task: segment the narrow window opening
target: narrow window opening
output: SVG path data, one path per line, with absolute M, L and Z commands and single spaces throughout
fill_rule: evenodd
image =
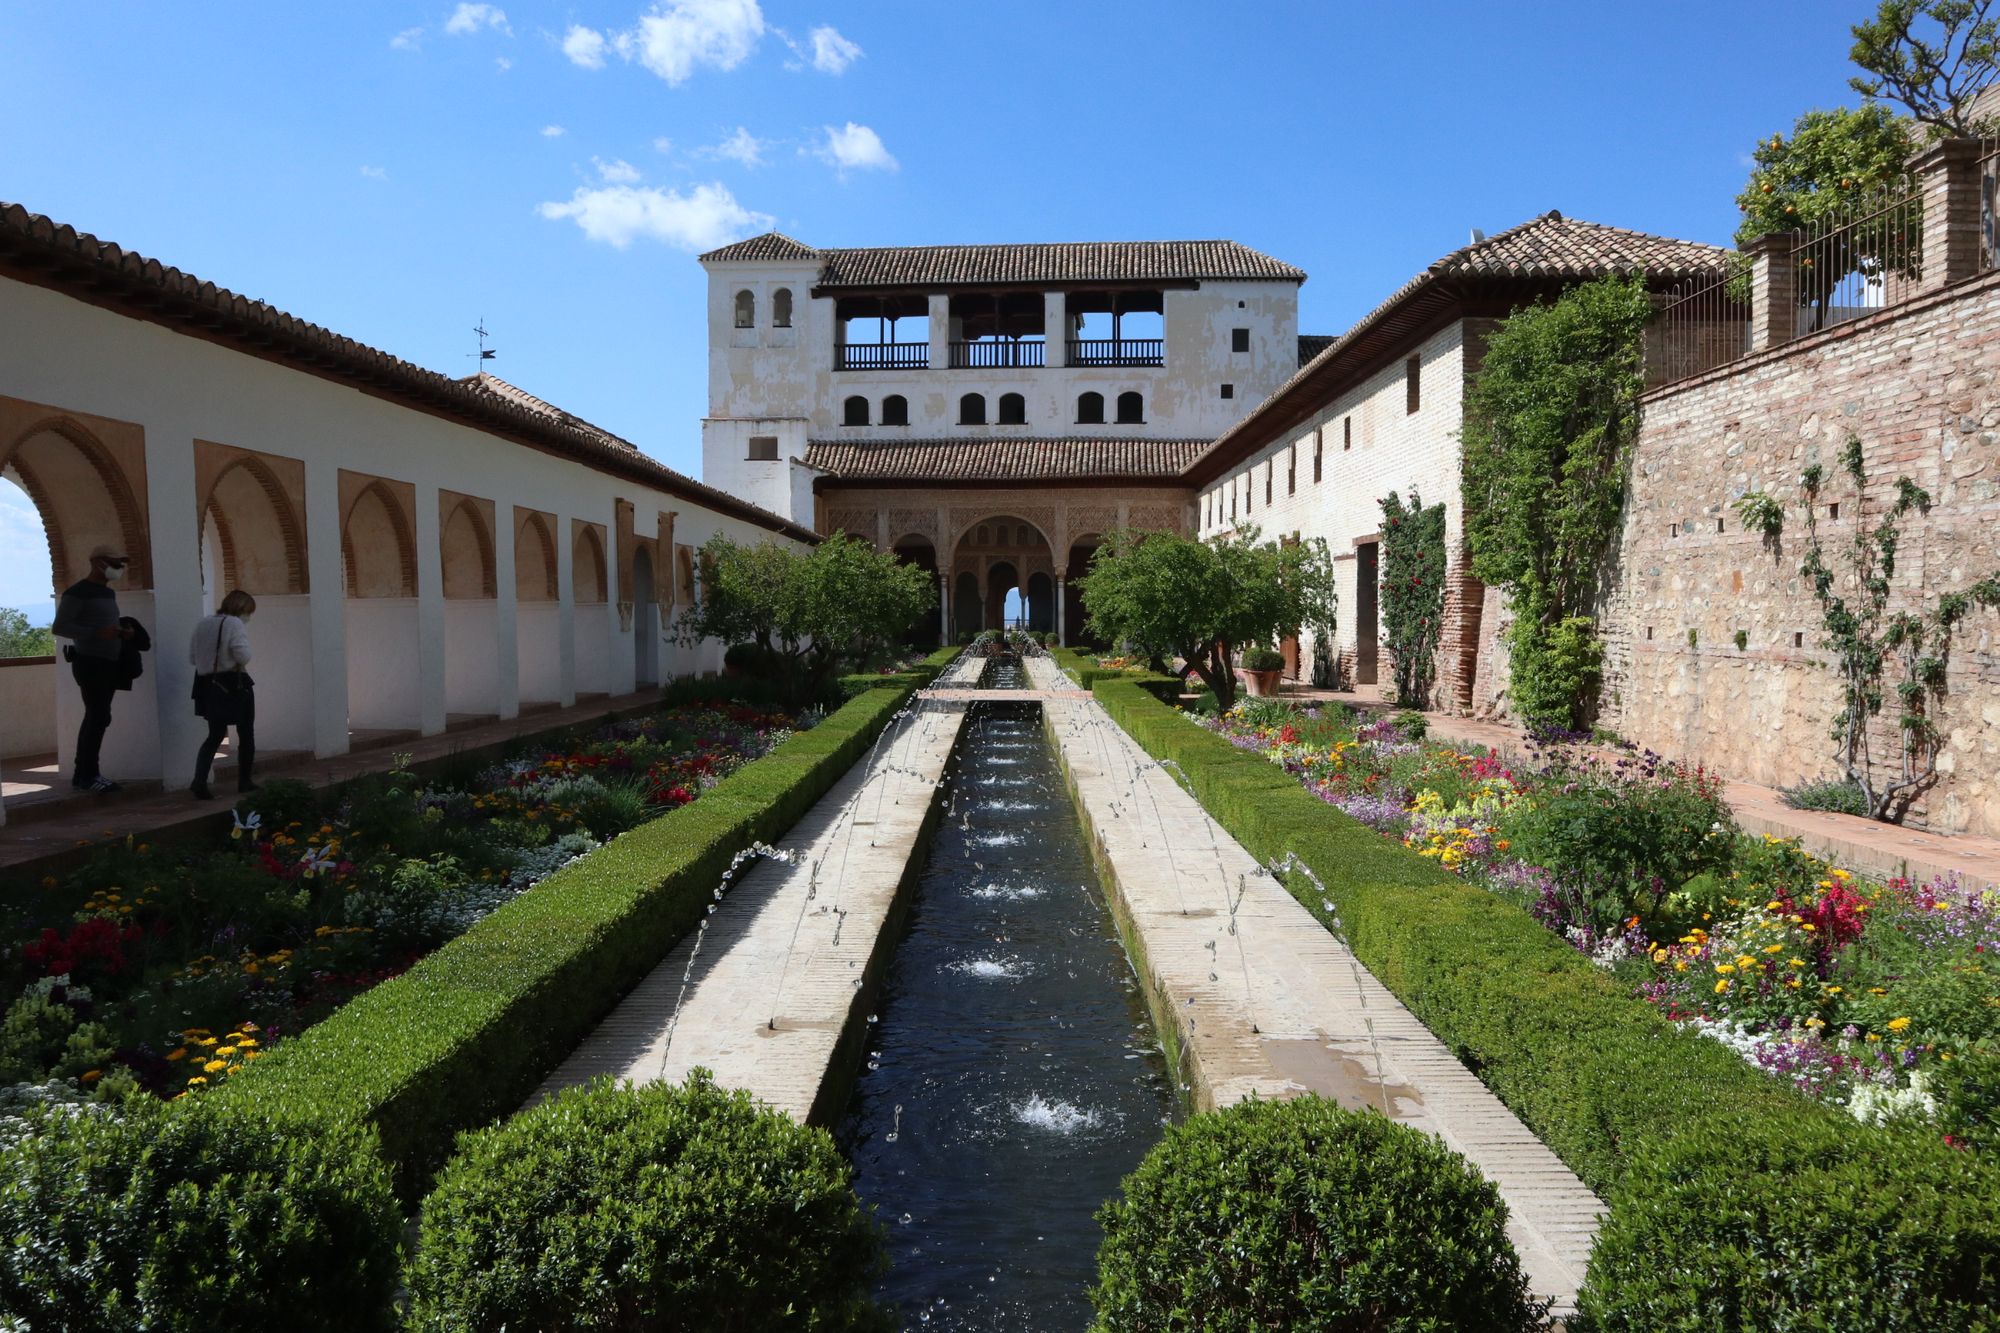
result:
M 1343 451 L 1351 450 L 1352 442 L 1352 423 L 1351 416 L 1343 418 Z
M 1670 537 L 1677 537 L 1679 534 L 1679 523 L 1670 523 Z
M 892 426 L 907 426 L 909 422 L 907 400 L 901 395 L 888 395 L 882 402 L 881 424 Z
M 772 304 L 773 326 L 777 328 L 790 328 L 792 323 L 792 309 L 793 297 L 790 288 L 779 288 L 773 293 Z
M 845 398 L 843 406 L 843 424 L 848 427 L 865 426 L 870 425 L 870 408 L 868 400 L 864 396 L 855 395 Z
M 1804 636 L 1803 632 L 1794 632 L 1793 637 L 1793 648 L 1804 648 Z
M 998 402 L 997 424 L 1025 424 L 1025 400 L 1023 395 L 1016 393 L 1002 394 Z
M 1828 505 L 1828 514 L 1829 520 L 1838 520 L 1840 507 L 1838 503 L 1836 502 Z
M 1323 479 L 1323 439 L 1321 431 L 1316 429 L 1313 459 L 1313 482 L 1318 485 Z
M 1142 395 L 1134 390 L 1119 394 L 1117 401 L 1117 414 L 1116 419 L 1118 424 L 1144 424 L 1144 405 Z
M 1235 354 L 1243 354 L 1250 352 L 1250 330 L 1240 327 L 1231 329 L 1231 351 Z
M 1234 386 L 1230 383 L 1223 383 L 1220 387 L 1220 397 L 1226 400 L 1233 399 L 1234 393 Z
M 1266 491 L 1266 504 L 1268 508 L 1273 503 L 1275 459 L 1267 463 L 1265 493 Z
M 1406 361 L 1406 414 L 1413 414 L 1419 411 L 1421 402 L 1421 355 L 1412 355 Z
M 1288 453 L 1288 486 L 1287 491 L 1288 495 L 1296 494 L 1297 478 L 1297 451 L 1295 445 Z
M 986 405 L 983 395 L 974 393 L 961 396 L 959 425 L 986 424 Z
M 1716 526 L 1716 532 L 1719 534 L 1724 532 L 1724 519 L 1719 517 L 1715 520 Z
M 1654 637 L 1654 627 L 1649 625 L 1645 627 L 1645 637 L 1648 642 L 1652 641 Z
M 737 329 L 749 329 L 755 327 L 755 296 L 749 289 L 737 291 L 734 300 L 734 324 Z
M 1103 424 L 1105 419 L 1105 407 L 1103 395 L 1096 392 L 1087 392 L 1080 395 L 1077 401 L 1076 419 L 1079 424 Z
M 748 442 L 748 460 L 753 461 L 777 461 L 778 438 L 771 436 L 752 436 Z

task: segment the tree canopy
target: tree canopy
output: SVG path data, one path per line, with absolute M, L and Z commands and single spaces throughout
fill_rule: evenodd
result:
M 1107 538 L 1090 570 L 1078 583 L 1092 634 L 1147 650 L 1178 653 L 1211 689 L 1222 709 L 1233 707 L 1236 684 L 1231 661 L 1235 649 L 1252 643 L 1273 643 L 1307 624 L 1332 625 L 1335 605 L 1332 565 L 1324 541 L 1260 542 L 1254 527 L 1226 540 L 1205 541 L 1170 532 L 1119 531 Z
M 1996 79 L 1996 57 L 2000 57 L 2000 20 L 1988 14 L 1995 0 L 1881 0 L 1875 18 L 1853 26 L 1852 61 L 1865 72 L 1850 79 L 1851 88 L 1869 98 L 1886 97 L 1906 107 L 1915 121 L 1926 127 L 1932 137 L 1975 137 L 1988 132 L 1990 118 L 1976 114 L 1973 103 Z
M 24 612 L 11 608 L 0 608 L 0 658 L 34 657 L 52 655 L 55 650 L 53 634 L 48 626 L 33 627 Z
M 1807 227 L 1835 209 L 1899 179 L 1909 158 L 1912 142 L 1909 122 L 1878 103 L 1861 107 L 1808 111 L 1795 122 L 1790 138 L 1778 134 L 1755 145 L 1753 170 L 1736 200 L 1743 216 L 1734 237 L 1740 248 L 1769 233 Z
M 751 641 L 777 656 L 787 680 L 803 698 L 825 689 L 843 656 L 882 645 L 928 609 L 933 592 L 932 575 L 864 542 L 837 532 L 812 548 L 798 549 L 767 542 L 747 546 L 719 534 L 701 547 L 702 584 L 698 601 L 679 616 L 673 634 L 684 645 L 715 637 L 727 643 Z

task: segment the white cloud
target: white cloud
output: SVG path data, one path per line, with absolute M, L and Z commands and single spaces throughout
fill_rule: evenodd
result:
M 681 250 L 700 252 L 770 228 L 775 218 L 743 208 L 724 185 L 712 183 L 692 187 L 685 195 L 670 189 L 616 185 L 577 189 L 568 203 L 544 202 L 537 209 L 544 219 L 573 219 L 589 239 L 624 249 L 636 239 L 652 239 Z
M 554 124 L 543 126 L 540 132 L 541 136 L 550 139 L 562 137 L 566 132 L 563 126 Z
M 572 25 L 568 30 L 561 44 L 561 49 L 571 62 L 583 68 L 594 70 L 603 68 L 607 39 L 601 32 L 579 25 Z
M 388 173 L 384 167 L 364 165 L 359 168 L 359 172 L 362 177 L 373 180 L 382 181 L 388 181 Z
M 836 166 L 842 174 L 850 170 L 897 170 L 899 165 L 895 158 L 887 151 L 878 134 L 871 128 L 850 121 L 842 128 L 824 127 L 826 140 L 816 151 L 817 155 Z
M 424 29 L 420 27 L 411 27 L 398 32 L 389 42 L 393 50 L 414 51 L 420 49 Z
M 812 62 L 814 68 L 828 74 L 840 75 L 864 53 L 861 48 L 829 25 L 813 29 L 810 34 L 813 51 Z
M 498 71 L 503 73 L 508 71 L 512 68 L 513 62 L 508 58 L 503 56 L 501 57 L 496 57 L 496 67 Z
M 641 178 L 639 171 L 621 159 L 615 159 L 609 162 L 593 157 L 592 161 L 602 181 L 612 184 L 636 184 Z
M 769 143 L 758 139 L 745 128 L 739 126 L 734 133 L 713 148 L 702 150 L 702 155 L 735 161 L 746 167 L 753 168 L 764 164 L 763 152 Z
M 663 136 L 654 138 L 652 145 L 655 151 L 664 154 L 671 153 L 673 149 L 673 141 L 668 137 Z
M 450 35 L 466 35 L 475 33 L 484 28 L 492 28 L 511 34 L 505 11 L 489 3 L 468 3 L 461 0 L 443 30 Z
M 766 28 L 758 0 L 665 0 L 640 19 L 637 29 L 616 35 L 616 50 L 627 60 L 635 59 L 672 86 L 685 82 L 701 64 L 725 71 L 735 68 L 753 52 Z

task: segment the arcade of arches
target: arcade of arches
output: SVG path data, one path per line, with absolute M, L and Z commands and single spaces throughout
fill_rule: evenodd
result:
M 1065 644 L 1084 640 L 1084 614 L 1073 580 L 1086 571 L 1104 534 L 1125 528 L 1191 532 L 1193 496 L 1177 488 L 1090 488 L 1033 490 L 995 487 L 974 490 L 828 489 L 821 494 L 818 528 L 872 536 L 878 546 L 936 574 L 939 597 L 931 622 L 917 638 L 926 641 L 1004 627 L 1008 593 L 1017 593 L 1028 628 L 1060 634 Z

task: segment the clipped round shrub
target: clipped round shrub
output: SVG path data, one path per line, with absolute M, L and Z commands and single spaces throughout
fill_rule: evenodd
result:
M 868 1291 L 885 1264 L 880 1233 L 852 1191 L 850 1167 L 827 1134 L 755 1105 L 746 1091 L 724 1091 L 701 1069 L 683 1085 L 614 1086 L 604 1079 L 562 1093 L 502 1124 L 464 1135 L 425 1204 L 417 1253 L 407 1271 L 413 1328 L 431 1330 L 707 1330 L 795 1328 L 834 1332 L 887 1327 Z
M 1265 672 L 1282 670 L 1285 664 L 1285 659 L 1282 653 L 1277 650 L 1265 647 L 1252 647 L 1242 650 L 1239 660 L 1242 669 L 1248 672 Z
M 1495 1187 L 1434 1137 L 1371 1112 L 1349 1111 L 1316 1095 L 1278 1102 L 1250 1102 L 1195 1116 L 1169 1131 L 1098 1214 L 1105 1231 L 1093 1297 L 1097 1333 L 1171 1329 L 1232 1330 L 1475 1330 L 1491 1333 L 1539 1327 L 1541 1316 L 1504 1231 L 1507 1213 Z
M 1760 1121 L 1692 1130 L 1639 1155 L 1610 1201 L 1612 1209 L 1596 1240 L 1574 1327 L 1604 1333 L 1803 1333 L 1807 1331 L 2000 1330 L 2000 1172 L 1973 1154 L 1947 1145 L 1932 1131 L 1877 1131 L 1831 1116 Z
M 216 1329 L 369 1330 L 393 1328 L 402 1220 L 373 1132 L 353 1125 L 290 1122 L 200 1096 L 169 1103 L 134 1097 L 117 1108 L 56 1106 L 31 1114 L 22 1134 L 0 1147 L 0 1327 L 160 1333 Z

